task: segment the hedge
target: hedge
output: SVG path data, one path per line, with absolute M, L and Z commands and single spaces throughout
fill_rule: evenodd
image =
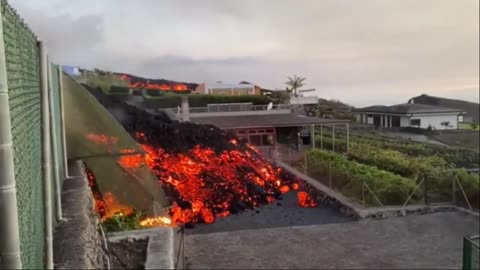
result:
M 109 93 L 112 94 L 128 94 L 130 89 L 128 86 L 111 86 L 109 90 Z
M 251 103 L 255 105 L 265 105 L 271 102 L 270 98 L 266 96 L 254 95 L 231 96 L 223 95 L 216 95 L 194 94 L 174 94 L 166 93 L 159 96 L 146 98 L 146 102 L 148 106 L 160 108 L 174 108 L 181 105 L 181 97 L 187 95 L 189 99 L 189 103 L 190 107 L 205 107 L 209 104 L 222 103 Z

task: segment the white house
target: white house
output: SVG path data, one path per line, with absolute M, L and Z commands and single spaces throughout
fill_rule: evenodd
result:
M 290 99 L 290 104 L 305 105 L 314 105 L 318 104 L 318 96 L 314 95 L 310 96 L 303 94 L 306 93 L 310 92 L 314 92 L 317 90 L 315 89 L 306 89 L 302 90 L 298 90 L 297 96 L 291 96 Z
M 357 123 L 369 124 L 385 128 L 396 127 L 414 127 L 426 129 L 429 127 L 436 130 L 449 129 L 457 129 L 458 127 L 459 118 L 463 114 L 462 110 L 448 108 L 422 104 L 398 104 L 400 105 L 386 106 L 372 106 L 353 110 L 356 116 Z
M 215 83 L 212 84 L 208 83 L 203 83 L 198 85 L 195 92 L 202 94 L 210 94 L 233 95 L 259 95 L 260 91 L 256 89 L 255 85 L 249 84 L 237 84 Z

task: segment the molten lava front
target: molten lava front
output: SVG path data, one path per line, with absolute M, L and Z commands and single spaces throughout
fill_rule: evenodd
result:
M 126 149 L 122 150 L 123 155 L 116 161 L 128 172 L 146 164 L 155 174 L 173 205 L 169 213 L 171 217 L 152 217 L 144 219 L 139 225 L 146 227 L 163 226 L 177 224 L 213 223 L 217 218 L 225 217 L 246 209 L 253 209 L 262 205 L 271 204 L 280 199 L 282 194 L 293 191 L 297 192 L 298 204 L 302 207 L 317 207 L 316 203 L 307 192 L 302 191 L 302 183 L 280 169 L 273 167 L 254 147 L 234 139 L 230 140 L 228 149 L 218 151 L 198 145 L 188 151 L 180 153 L 167 152 L 162 147 L 155 147 L 149 143 L 149 138 L 142 133 L 137 133 L 136 137 L 146 154 L 135 154 L 134 150 Z M 117 214 L 125 214 L 132 213 L 133 209 L 118 202 L 111 193 L 104 193 L 103 199 L 96 196 L 96 208 L 103 221 Z M 111 141 L 105 137 L 90 135 L 90 140 L 110 145 Z M 93 173 L 89 172 L 89 181 L 94 183 Z
M 173 223 L 213 223 L 217 217 L 225 217 L 245 209 L 251 209 L 266 204 L 270 204 L 281 198 L 281 194 L 300 189 L 300 185 L 297 180 L 284 174 L 280 168 L 275 168 L 253 147 L 249 145 L 242 146 L 237 140 L 231 140 L 231 148 L 218 153 L 209 148 L 197 146 L 185 153 L 168 153 L 161 148 L 156 148 L 146 143 L 148 139 L 143 133 L 138 133 L 137 138 L 142 144 L 143 148 L 147 153 L 144 159 L 147 164 L 157 176 L 173 203 L 173 207 L 170 212 Z M 315 207 L 316 203 L 306 192 L 302 191 L 298 194 L 300 207 Z M 135 163 L 139 166 L 142 162 L 142 157 L 138 155 L 120 158 L 120 163 L 129 166 Z

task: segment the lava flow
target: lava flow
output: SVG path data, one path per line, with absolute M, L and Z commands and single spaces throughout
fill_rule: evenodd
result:
M 291 190 L 299 190 L 300 186 L 296 179 L 289 177 L 279 168 L 275 168 L 252 146 L 240 143 L 235 139 L 230 141 L 232 148 L 218 153 L 209 148 L 197 146 L 185 153 L 168 153 L 161 148 L 155 148 L 147 144 L 148 140 L 144 134 L 138 132 L 137 137 L 146 153 L 144 160 L 156 175 L 173 203 L 173 207 L 170 212 L 173 223 L 213 223 L 217 217 L 225 217 L 245 209 L 252 209 L 261 205 L 272 203 Z M 141 155 L 123 156 L 118 162 L 131 168 L 133 164 L 140 165 L 143 161 Z M 300 207 L 315 207 L 316 203 L 306 192 L 301 191 L 298 196 Z
M 271 165 L 254 147 L 236 139 L 231 139 L 226 149 L 216 151 L 209 147 L 197 145 L 188 151 L 178 152 L 167 151 L 161 147 L 154 147 L 145 134 L 137 132 L 136 137 L 146 154 L 135 154 L 135 150 L 127 149 L 122 150 L 123 155 L 117 160 L 118 164 L 128 171 L 147 165 L 155 174 L 173 205 L 169 213 L 171 217 L 159 217 L 147 218 L 141 221 L 140 225 L 145 227 L 164 226 L 179 223 L 183 224 L 212 223 L 219 217 L 225 217 L 246 209 L 253 209 L 262 205 L 271 204 L 280 199 L 282 194 L 296 190 L 299 207 L 316 207 L 317 204 L 306 191 L 302 191 L 303 185 L 298 180 L 282 170 Z M 132 208 L 121 203 L 110 193 L 103 194 L 103 198 L 94 193 L 96 201 L 96 209 L 104 221 L 116 214 L 127 214 L 135 212 Z M 90 135 L 88 139 L 108 145 L 112 143 L 107 137 Z M 92 173 L 88 171 L 88 178 L 93 190 L 95 180 Z

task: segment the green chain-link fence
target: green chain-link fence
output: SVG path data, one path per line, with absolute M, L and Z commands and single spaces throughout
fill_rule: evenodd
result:
M 0 0 L 2 24 L 0 38 L 3 38 L 4 48 L 5 62 L 5 68 L 7 74 L 5 83 L 8 90 L 8 101 L 10 110 L 11 134 L 13 143 L 14 169 L 16 187 L 21 259 L 23 269 L 39 269 L 45 266 L 45 235 L 44 192 L 42 170 L 41 96 L 40 51 L 38 41 L 35 35 L 6 1 Z M 57 66 L 53 66 L 49 84 L 52 93 L 50 100 L 52 116 L 51 120 L 53 137 L 52 144 L 52 152 L 55 151 L 52 161 L 52 179 L 47 179 L 52 185 L 52 206 L 55 206 L 55 191 L 56 187 L 54 179 L 57 174 L 62 180 L 66 171 L 62 159 L 64 150 L 61 143 L 60 118 L 60 93 Z M 55 214 L 53 220 L 56 221 Z

